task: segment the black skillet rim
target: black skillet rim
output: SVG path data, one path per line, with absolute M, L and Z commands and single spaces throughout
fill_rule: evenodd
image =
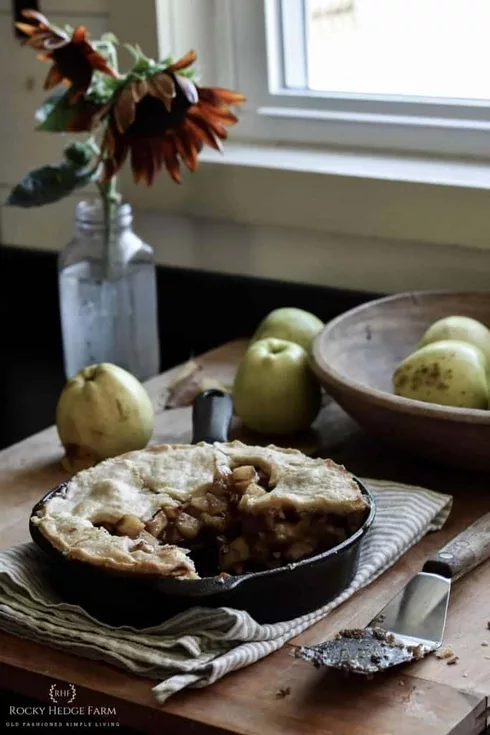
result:
M 360 488 L 363 495 L 367 497 L 370 508 L 368 515 L 361 527 L 343 542 L 328 550 L 281 567 L 255 572 L 250 572 L 240 575 L 220 575 L 191 580 L 182 580 L 162 577 L 154 574 L 137 575 L 133 572 L 105 569 L 84 561 L 71 559 L 57 549 L 32 521 L 42 507 L 55 495 L 60 494 L 66 489 L 68 482 L 62 483 L 49 491 L 36 503 L 31 512 L 29 522 L 30 535 L 34 543 L 47 554 L 68 563 L 74 563 L 107 574 L 114 578 L 129 579 L 164 584 L 166 594 L 177 594 L 190 597 L 196 597 L 233 590 L 243 583 L 265 577 L 270 578 L 280 576 L 323 561 L 328 558 L 342 554 L 353 546 L 359 544 L 372 526 L 377 512 L 376 501 L 373 494 L 359 478 L 353 476 Z

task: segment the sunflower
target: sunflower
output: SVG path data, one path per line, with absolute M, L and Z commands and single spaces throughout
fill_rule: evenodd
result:
M 75 29 L 71 37 L 63 31 L 53 27 L 44 15 L 34 10 L 23 10 L 22 15 L 34 23 L 16 23 L 16 27 L 27 36 L 26 44 L 41 52 L 40 58 L 53 63 L 44 83 L 44 89 L 51 89 L 63 81 L 72 85 L 68 100 L 71 105 L 86 93 L 91 83 L 94 69 L 115 78 L 117 76 L 104 57 L 95 50 L 88 40 L 85 27 L 79 26 Z
M 164 165 L 175 182 L 181 183 L 180 160 L 193 172 L 198 168 L 198 155 L 204 143 L 217 150 L 222 150 L 221 141 L 227 138 L 225 126 L 235 124 L 239 119 L 230 111 L 229 106 L 242 103 L 246 100 L 242 95 L 226 89 L 199 87 L 188 77 L 178 73 L 191 66 L 197 59 L 195 51 L 190 51 L 181 59 L 162 70 L 152 73 L 145 79 L 134 79 L 128 82 L 116 96 L 108 109 L 108 123 L 102 146 L 102 154 L 105 160 L 104 180 L 108 181 L 123 165 L 130 152 L 134 182 L 144 181 L 149 187 L 153 182 L 154 178 Z

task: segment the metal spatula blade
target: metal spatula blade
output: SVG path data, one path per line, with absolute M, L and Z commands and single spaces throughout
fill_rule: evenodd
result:
M 422 644 L 434 650 L 441 645 L 444 633 L 451 586 L 451 580 L 440 575 L 427 573 L 422 571 L 409 581 L 405 588 L 400 591 L 370 623 L 368 627 L 378 627 L 388 631 L 407 645 L 417 645 Z
M 450 580 L 438 575 L 421 572 L 412 579 L 405 588 L 398 593 L 369 624 L 366 629 L 340 631 L 334 639 L 316 646 L 300 648 L 295 655 L 318 664 L 366 674 L 371 674 L 398 664 L 405 663 L 422 657 L 440 646 L 443 638 L 451 584 Z
M 376 616 L 365 629 L 340 631 L 334 639 L 312 646 L 301 646 L 295 649 L 294 656 L 312 662 L 316 667 L 327 666 L 369 675 L 396 665 L 419 659 L 440 647 L 443 639 L 452 580 L 459 578 L 490 557 L 490 512 L 473 524 L 445 546 L 435 557 L 427 561 L 423 568 Z

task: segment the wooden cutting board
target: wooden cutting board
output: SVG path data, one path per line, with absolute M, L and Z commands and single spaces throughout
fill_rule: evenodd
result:
M 0 633 L 0 686 L 49 703 L 49 691 L 53 683 L 75 685 L 78 705 L 116 707 L 118 722 L 152 733 L 205 735 L 231 733 L 243 735 L 452 735 L 477 735 L 483 731 L 490 690 L 490 644 L 490 629 L 490 566 L 489 562 L 453 586 L 445 640 L 460 658 L 454 666 L 432 656 L 421 662 L 367 680 L 333 671 L 319 671 L 290 655 L 290 645 L 250 667 L 230 675 L 206 689 L 185 692 L 172 698 L 165 706 L 158 706 L 151 695 L 152 681 L 132 676 L 107 665 L 79 658 Z M 325 405 L 314 434 L 324 456 L 332 456 L 362 476 L 392 479 L 426 486 L 454 494 L 454 509 L 444 530 L 426 537 L 385 574 L 325 619 L 294 640 L 291 644 L 315 643 L 330 637 L 341 627 L 365 625 L 437 548 L 490 508 L 490 478 L 443 470 L 393 453 L 363 435 L 335 403 Z M 32 505 L 49 489 L 67 477 L 58 463 L 62 453 L 55 430 L 52 428 L 0 452 L 0 548 L 28 540 L 27 522 Z M 156 409 L 155 442 L 184 442 L 190 439 L 191 408 L 163 410 L 168 398 L 168 389 L 178 369 L 151 380 L 147 385 Z M 235 341 L 199 358 L 209 376 L 229 385 L 245 344 Z M 235 436 L 245 436 L 238 425 L 234 426 Z

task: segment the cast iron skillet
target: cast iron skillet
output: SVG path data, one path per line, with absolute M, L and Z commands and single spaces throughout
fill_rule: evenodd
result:
M 155 625 L 192 606 L 220 607 L 225 606 L 247 610 L 258 622 L 267 623 L 290 619 L 315 610 L 333 599 L 349 585 L 356 573 L 361 543 L 373 522 L 375 514 L 375 503 L 370 491 L 356 479 L 370 507 L 363 525 L 357 532 L 333 549 L 280 568 L 231 576 L 216 576 L 216 559 L 194 557 L 202 579 L 194 580 L 165 579 L 152 574 L 138 577 L 134 574 L 101 569 L 86 562 L 68 559 L 58 551 L 30 520 L 29 526 L 32 539 L 52 560 L 52 580 L 66 601 L 81 605 L 93 616 L 112 625 L 129 625 L 140 627 Z M 193 444 L 202 441 L 227 441 L 229 424 L 232 416 L 232 401 L 228 394 L 214 390 L 200 394 L 193 405 Z M 55 494 L 63 493 L 66 487 L 65 483 L 47 493 L 32 509 L 32 516 Z

